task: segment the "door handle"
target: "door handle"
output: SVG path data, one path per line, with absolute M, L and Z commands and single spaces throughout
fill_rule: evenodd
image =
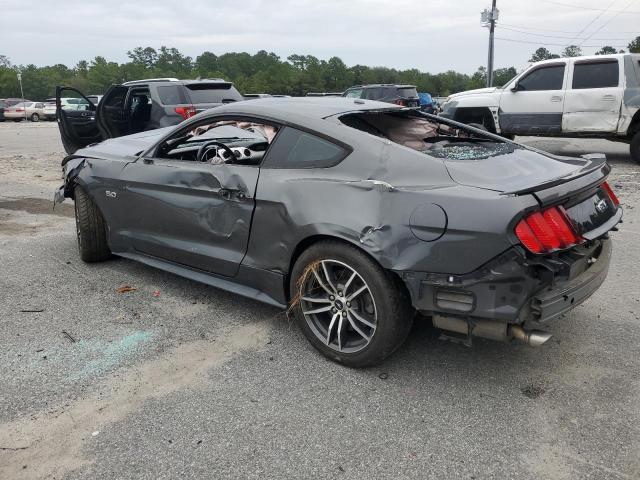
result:
M 608 94 L 603 96 L 603 100 L 608 101 L 614 101 L 616 96 Z
M 562 101 L 563 97 L 562 96 L 554 95 L 555 96 L 551 96 L 551 101 L 554 102 L 558 102 Z
M 230 200 L 234 195 L 237 199 L 242 200 L 243 200 L 247 197 L 246 196 L 245 192 L 239 189 L 233 189 L 221 188 L 218 192 L 220 196 L 227 200 Z
M 144 158 L 143 161 L 143 163 L 149 165 L 154 163 L 152 159 Z

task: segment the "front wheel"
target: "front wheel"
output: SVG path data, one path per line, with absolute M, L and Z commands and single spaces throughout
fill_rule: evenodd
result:
M 407 293 L 397 277 L 386 271 L 355 247 L 334 240 L 315 244 L 304 252 L 295 263 L 290 280 L 291 306 L 297 322 L 307 338 L 321 353 L 333 360 L 351 367 L 366 367 L 380 363 L 400 347 L 406 338 L 412 325 L 414 313 Z
M 30 118 L 32 122 L 39 122 L 40 118 L 39 114 L 35 113 L 33 113 Z
M 632 160 L 636 162 L 636 163 L 640 163 L 640 131 L 639 131 L 635 133 L 635 134 L 630 145 L 630 153 Z
M 80 256 L 83 261 L 89 263 L 102 261 L 111 257 L 111 253 L 107 244 L 107 230 L 106 223 L 98 207 L 81 186 L 77 185 L 74 190 L 76 226 L 78 245 Z

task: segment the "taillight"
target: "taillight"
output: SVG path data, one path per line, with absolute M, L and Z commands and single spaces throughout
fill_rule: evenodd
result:
M 16 108 L 15 111 L 18 112 L 23 112 L 26 110 L 23 108 Z
M 185 120 L 197 114 L 195 107 L 191 106 L 187 106 L 189 107 L 175 107 L 175 112 L 181 115 Z
M 604 182 L 602 185 L 602 187 L 608 195 L 616 207 L 619 206 L 620 202 L 608 183 Z
M 405 100 L 401 99 L 397 99 L 395 102 L 395 104 L 402 106 L 405 106 L 406 105 Z
M 570 247 L 579 243 L 582 239 L 575 232 L 562 207 L 552 207 L 540 212 L 534 212 L 523 219 L 516 225 L 515 232 L 517 237 L 527 249 L 533 253 L 547 253 Z

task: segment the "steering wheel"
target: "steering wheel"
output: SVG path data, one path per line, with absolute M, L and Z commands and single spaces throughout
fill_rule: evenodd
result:
M 232 160 L 236 158 L 234 152 L 226 145 L 218 141 L 212 140 L 213 141 L 208 141 L 202 144 L 198 149 L 196 157 L 196 161 L 202 162 L 206 161 L 206 153 L 210 146 L 216 146 L 222 148 L 225 152 L 229 154 L 229 158 L 223 160 Z

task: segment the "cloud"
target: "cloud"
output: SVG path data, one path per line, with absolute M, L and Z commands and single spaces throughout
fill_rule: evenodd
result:
M 381 65 L 435 72 L 451 69 L 470 73 L 485 63 L 488 31 L 480 26 L 480 11 L 490 4 L 489 0 L 395 0 L 391 3 L 387 0 L 246 0 L 242 2 L 227 0 L 139 0 L 135 2 L 121 0 L 103 1 L 91 0 L 22 1 L 3 6 L 3 27 L 0 33 L 0 53 L 9 56 L 14 63 L 43 65 L 61 63 L 71 65 L 82 59 L 89 60 L 99 55 L 115 61 L 126 61 L 126 51 L 138 46 L 172 46 L 193 57 L 206 50 L 219 54 L 229 51 L 247 51 L 251 53 L 264 49 L 285 57 L 293 53 L 309 54 L 324 58 L 339 56 L 348 64 Z M 599 12 L 522 0 L 498 1 L 501 11 L 500 22 L 545 30 L 541 34 L 548 30 L 579 31 Z M 498 42 L 496 46 L 496 65 L 522 67 L 537 45 Z M 621 15 L 598 35 L 634 29 L 638 15 Z M 560 43 L 566 40 L 497 29 L 501 36 L 535 42 Z M 608 19 L 610 15 L 604 14 L 587 33 Z M 588 5 L 603 8 L 597 0 L 587 0 Z M 589 40 L 590 44 L 607 43 L 599 40 Z

